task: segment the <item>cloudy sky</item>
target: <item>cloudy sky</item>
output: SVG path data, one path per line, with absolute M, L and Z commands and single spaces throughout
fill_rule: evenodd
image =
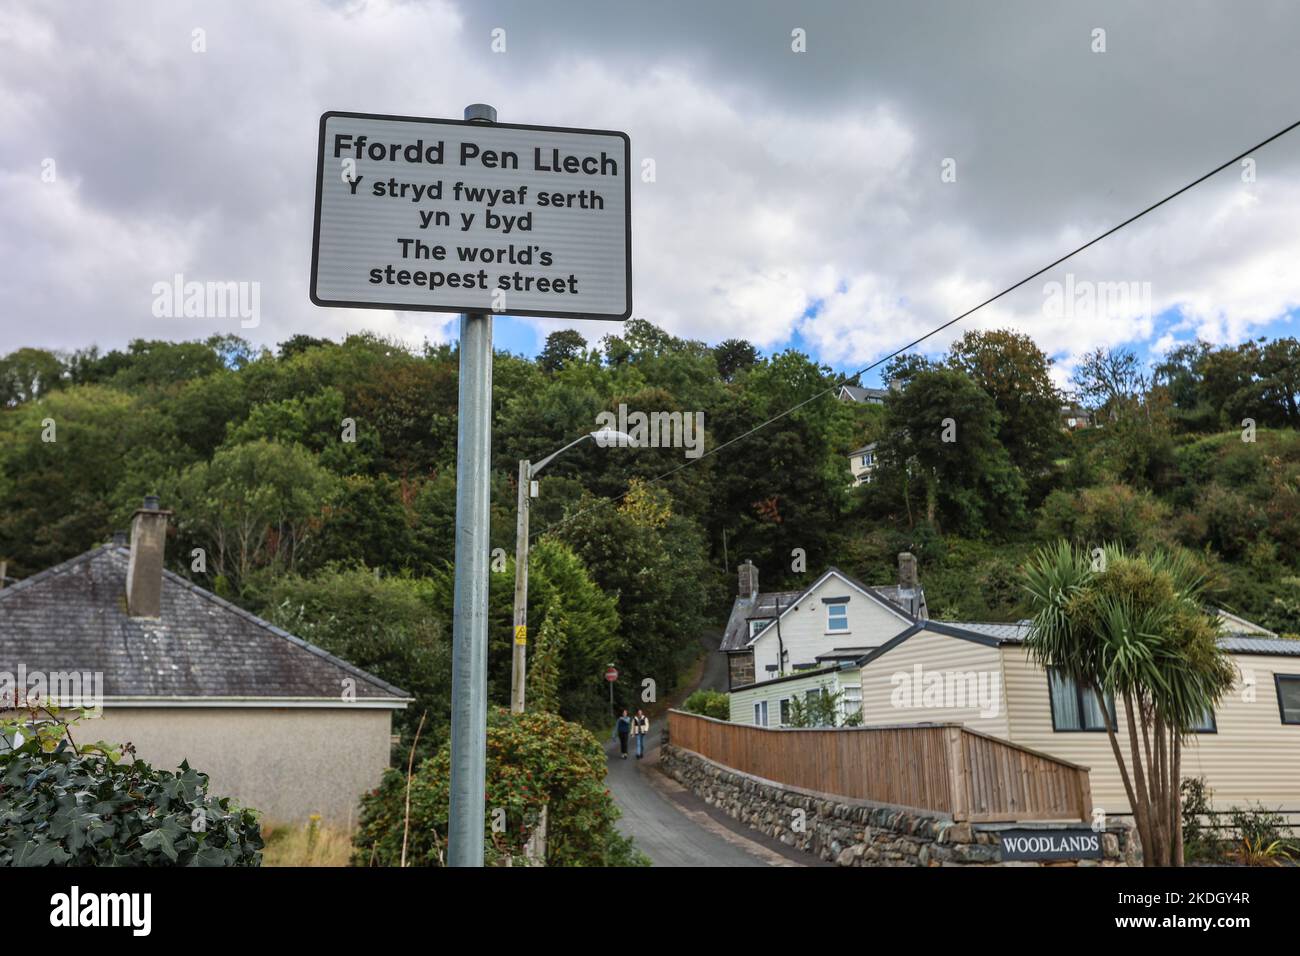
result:
M 633 183 L 634 313 L 679 334 L 709 341 L 745 336 L 767 351 L 795 345 L 838 369 L 861 368 L 1300 118 L 1300 6 L 1285 2 L 829 2 L 481 2 L 372 0 L 254 3 L 0 0 L 0 353 L 22 346 L 118 348 L 134 337 L 181 339 L 228 331 L 269 346 L 297 332 L 336 337 L 366 329 L 416 343 L 455 336 L 454 316 L 316 308 L 307 298 L 318 118 L 327 109 L 459 118 L 466 103 L 493 103 L 502 121 L 626 130 L 636 164 L 653 157 L 657 180 Z M 1030 332 L 1066 373 L 1074 357 L 1090 347 L 1128 345 L 1147 355 L 1198 336 L 1217 343 L 1300 333 L 1300 129 L 1109 239 L 931 341 L 935 351 L 963 328 L 1011 326 Z M 238 320 L 155 318 L 152 287 L 180 272 L 187 280 L 259 282 L 261 324 L 241 330 Z M 498 319 L 497 344 L 532 355 L 558 320 Z M 593 341 L 614 326 L 590 323 L 578 327 Z M 792 51 L 794 30 L 805 31 L 806 52 Z M 495 29 L 504 30 L 505 52 L 492 50 Z

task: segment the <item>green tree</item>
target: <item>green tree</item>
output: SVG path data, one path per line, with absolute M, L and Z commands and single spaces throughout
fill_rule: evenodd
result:
M 758 353 L 752 343 L 742 339 L 727 339 L 714 346 L 713 353 L 719 374 L 724 381 L 731 382 L 739 375 L 753 367 L 758 362 Z
M 612 659 L 638 693 L 643 679 L 653 678 L 661 693 L 674 686 L 686 655 L 692 651 L 705 618 L 708 576 L 703 538 L 691 521 L 674 514 L 665 491 L 636 483 L 619 505 L 589 498 L 583 499 L 567 521 L 553 532 L 578 554 L 602 590 L 617 597 L 621 631 L 617 656 Z M 621 685 L 617 690 L 631 696 Z
M 584 356 L 587 346 L 587 341 L 580 333 L 572 329 L 565 329 L 552 332 L 547 336 L 544 347 L 539 354 L 537 362 L 540 368 L 549 373 L 558 372 L 574 361 Z
M 320 524 L 325 506 L 337 493 L 339 480 L 323 469 L 303 447 L 260 440 L 219 449 L 210 462 L 200 462 L 185 470 L 173 484 L 172 494 L 178 527 L 185 538 L 206 548 L 211 570 L 236 590 L 253 569 L 274 564 L 292 571 Z
M 1050 376 L 1051 361 L 1029 336 L 1007 330 L 983 331 L 966 332 L 949 350 L 949 365 L 964 372 L 992 398 L 999 415 L 997 438 L 1027 481 L 1048 470 L 1060 444 L 1059 412 L 1062 399 Z
M 64 364 L 58 356 L 46 350 L 31 348 L 22 348 L 0 358 L 0 408 L 38 399 L 53 389 L 61 387 L 65 370 Z
M 189 458 L 174 435 L 174 422 L 159 409 L 134 396 L 98 385 L 60 389 L 0 414 L 0 491 L 5 505 L 0 510 L 0 554 L 10 560 L 10 573 L 20 577 L 32 574 L 106 541 L 138 505 L 143 495 L 158 492 L 162 475 Z
M 979 533 L 1015 525 L 1024 517 L 1025 483 L 997 436 L 1002 421 L 991 398 L 962 371 L 941 368 L 917 372 L 906 387 L 886 397 L 886 436 L 881 443 L 881 482 L 895 494 L 901 493 L 911 526 L 922 520 L 951 532 Z
M 1232 685 L 1236 670 L 1217 643 L 1218 623 L 1214 613 L 1204 606 L 1205 572 L 1184 553 L 1155 552 L 1147 557 L 1129 555 L 1116 546 L 1105 547 L 1101 562 L 1065 542 L 1041 549 L 1030 563 L 1024 578 L 1036 612 L 1026 648 L 1042 667 L 1058 668 L 1100 699 L 1123 700 L 1130 748 L 1127 763 L 1108 706 L 1100 707 L 1111 747 L 1138 827 L 1146 866 L 1183 865 L 1180 787 L 1182 744 Z

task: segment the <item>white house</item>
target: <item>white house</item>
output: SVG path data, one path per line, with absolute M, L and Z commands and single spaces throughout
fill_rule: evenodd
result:
M 802 591 L 759 593 L 757 569 L 748 560 L 739 570 L 740 589 L 719 650 L 729 658 L 729 685 L 731 689 L 824 666 L 831 662 L 856 660 L 926 616 L 924 593 L 917 580 L 915 557 L 906 553 L 899 555 L 900 576 L 898 585 L 869 588 L 836 568 L 830 568 Z
M 850 469 L 853 479 L 852 483 L 854 487 L 870 482 L 877 463 L 877 442 L 872 442 L 850 453 L 849 458 Z

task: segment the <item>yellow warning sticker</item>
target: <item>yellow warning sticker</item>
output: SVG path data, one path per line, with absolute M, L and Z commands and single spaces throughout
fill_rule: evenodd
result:
M 526 625 L 515 625 L 515 644 L 524 645 L 527 643 L 526 633 L 527 635 L 527 629 Z

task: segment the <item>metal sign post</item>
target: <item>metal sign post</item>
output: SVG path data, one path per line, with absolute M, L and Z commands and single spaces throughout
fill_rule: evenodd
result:
M 492 361 L 492 315 L 488 313 L 464 313 L 460 321 L 459 380 L 453 632 L 450 795 L 448 842 L 448 865 L 480 868 L 484 861 L 486 742 L 487 647 L 490 492 Z M 465 120 L 487 123 L 496 122 L 496 110 L 490 106 L 475 103 L 465 109 Z

